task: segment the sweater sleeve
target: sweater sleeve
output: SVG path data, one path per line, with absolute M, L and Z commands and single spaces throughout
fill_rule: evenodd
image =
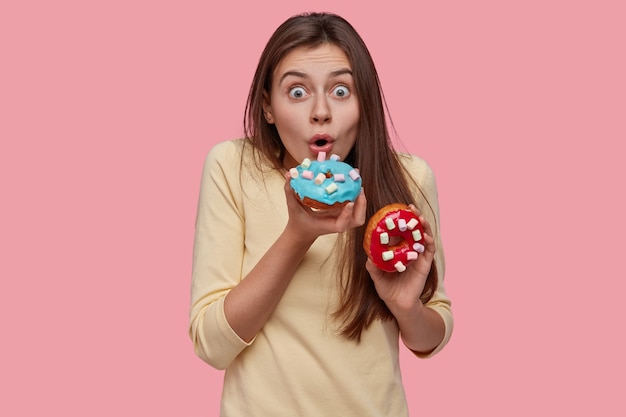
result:
M 415 156 L 405 155 L 404 163 L 409 173 L 416 182 L 419 188 L 415 191 L 419 209 L 431 226 L 434 236 L 436 247 L 435 259 L 434 260 L 438 275 L 438 285 L 436 290 L 432 297 L 425 305 L 435 311 L 442 317 L 445 327 L 445 333 L 442 342 L 432 351 L 426 354 L 414 352 L 419 357 L 426 358 L 434 355 L 443 349 L 450 339 L 453 331 L 453 316 L 451 306 L 451 301 L 446 294 L 444 286 L 445 266 L 445 258 L 441 235 L 440 218 L 438 198 L 438 193 L 434 174 L 430 166 L 423 160 Z
M 234 142 L 224 142 L 213 147 L 207 155 L 203 169 L 198 202 L 195 230 L 192 271 L 191 301 L 189 325 L 189 333 L 196 353 L 201 359 L 217 369 L 224 369 L 243 350 L 253 342 L 246 343 L 232 330 L 225 317 L 223 308 L 225 295 L 242 279 L 242 267 L 244 247 L 244 222 L 242 205 L 239 162 L 239 152 Z

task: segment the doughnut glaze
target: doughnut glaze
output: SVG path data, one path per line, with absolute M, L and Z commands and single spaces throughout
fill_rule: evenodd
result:
M 407 205 L 398 203 L 388 205 L 382 208 L 371 217 L 366 228 L 363 246 L 366 252 L 372 261 L 379 269 L 389 272 L 404 272 L 407 264 L 418 258 L 418 254 L 424 252 L 423 237 L 424 229 L 418 217 Z
M 325 152 L 320 152 L 316 160 L 312 161 L 306 158 L 297 167 L 290 169 L 290 186 L 303 203 L 314 208 L 322 209 L 338 205 L 342 205 L 355 200 L 360 193 L 362 181 L 358 171 L 347 163 L 341 162 L 339 157 L 333 154 L 327 161 Z

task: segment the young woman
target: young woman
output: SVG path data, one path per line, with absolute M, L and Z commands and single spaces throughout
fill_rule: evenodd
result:
M 428 357 L 441 350 L 450 338 L 453 323 L 450 302 L 443 288 L 444 260 L 440 237 L 437 194 L 433 172 L 421 158 L 395 152 L 391 145 L 377 73 L 365 44 L 350 24 L 338 15 L 313 13 L 291 17 L 277 29 L 264 49 L 251 87 L 246 109 L 245 138 L 216 144 L 209 153 L 204 166 L 196 224 L 189 332 L 198 356 L 217 369 L 226 369 L 221 404 L 221 416 L 406 416 L 408 412 L 399 366 L 399 338 L 417 357 Z M 426 250 L 401 273 L 387 273 L 376 268 L 362 248 L 366 220 L 383 205 L 397 202 L 413 204 L 426 226 Z M 315 159 L 319 151 L 336 154 L 361 172 L 363 189 L 356 201 L 336 210 L 313 211 L 302 205 L 289 187 L 288 170 L 306 158 Z

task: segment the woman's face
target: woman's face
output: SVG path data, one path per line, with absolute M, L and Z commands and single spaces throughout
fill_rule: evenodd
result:
M 346 54 L 338 46 L 327 43 L 314 48 L 297 48 L 286 55 L 278 65 L 273 75 L 271 91 L 264 98 L 264 110 L 266 121 L 275 125 L 287 152 L 282 164 L 287 168 L 297 165 L 305 158 L 316 159 L 318 152 L 326 152 L 327 158 L 332 154 L 337 154 L 344 160 L 355 143 L 358 131 L 359 113 L 359 104 L 352 74 L 352 67 Z

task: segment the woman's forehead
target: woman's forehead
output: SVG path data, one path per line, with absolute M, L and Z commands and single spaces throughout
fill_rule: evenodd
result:
M 352 68 L 350 61 L 346 53 L 339 47 L 330 43 L 326 43 L 312 47 L 298 47 L 286 54 L 281 60 L 277 66 L 274 73 L 274 77 L 283 78 L 284 74 L 291 73 L 306 75 L 315 72 L 324 71 L 329 73 L 350 71 Z

